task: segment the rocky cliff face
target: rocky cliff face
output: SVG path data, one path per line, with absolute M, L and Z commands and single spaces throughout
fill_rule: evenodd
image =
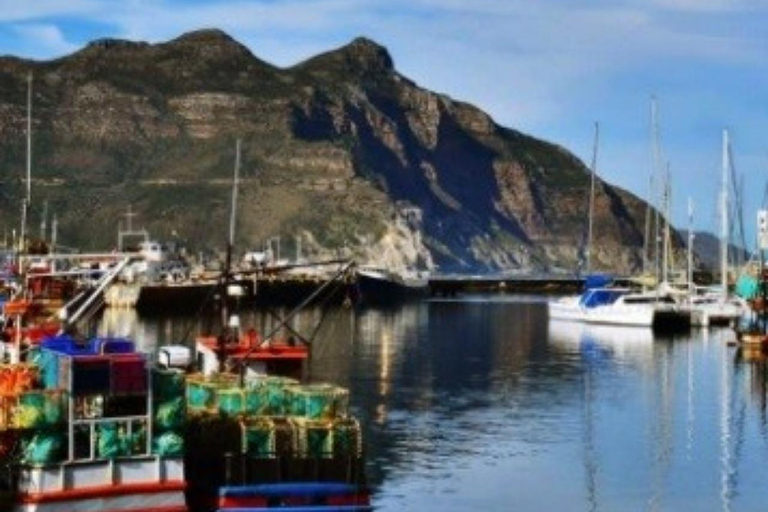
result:
M 142 223 L 156 238 L 178 238 L 195 248 L 221 248 L 226 236 L 227 208 L 236 137 L 243 139 L 242 185 L 237 244 L 243 249 L 256 247 L 268 237 L 281 236 L 285 254 L 300 237 L 305 255 L 350 254 L 365 260 L 457 270 L 575 270 L 585 232 L 589 174 L 584 165 L 565 149 L 498 125 L 485 113 L 472 106 L 423 89 L 398 73 L 387 50 L 365 38 L 287 69 L 279 69 L 254 57 L 250 51 L 220 31 L 199 31 L 156 45 L 114 40 L 100 40 L 67 57 L 46 63 L 0 58 L 0 206 L 8 233 L 18 222 L 24 170 L 26 76 L 34 74 L 33 234 L 46 200 L 58 217 L 61 243 L 87 248 L 113 247 L 121 215 L 130 204 Z M 594 267 L 627 272 L 640 266 L 645 204 L 629 193 L 601 181 L 596 198 Z

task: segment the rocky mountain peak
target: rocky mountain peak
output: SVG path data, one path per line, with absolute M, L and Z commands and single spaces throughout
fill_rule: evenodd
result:
M 185 33 L 165 44 L 169 46 L 194 46 L 209 47 L 213 46 L 223 48 L 242 49 L 246 48 L 221 29 L 202 29 Z
M 375 42 L 365 37 L 358 37 L 340 50 L 346 57 L 350 61 L 358 65 L 362 68 L 371 71 L 391 72 L 394 68 L 393 61 L 387 49 Z
M 365 37 L 358 37 L 346 45 L 326 53 L 321 54 L 297 66 L 296 69 L 300 71 L 307 71 L 317 77 L 321 77 L 335 81 L 348 80 L 379 81 L 394 75 L 394 63 L 386 48 Z

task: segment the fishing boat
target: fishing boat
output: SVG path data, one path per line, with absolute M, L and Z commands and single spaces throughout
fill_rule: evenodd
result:
M 9 478 L 5 480 L 5 493 L 13 512 L 55 512 L 71 510 L 130 512 L 142 511 L 187 512 L 180 430 L 158 430 L 154 417 L 155 402 L 150 386 L 150 365 L 147 357 L 137 352 L 130 340 L 96 338 L 83 343 L 66 335 L 48 339 L 28 354 L 25 362 L 1 367 L 0 464 Z
M 354 512 L 371 510 L 363 465 L 361 432 L 358 421 L 348 414 L 348 390 L 327 384 L 302 383 L 310 356 L 311 341 L 289 328 L 288 322 L 303 306 L 297 307 L 270 332 L 262 335 L 252 328 L 241 330 L 239 316 L 232 306 L 243 296 L 243 289 L 232 281 L 231 265 L 234 240 L 240 156 L 239 140 L 237 146 L 231 205 L 230 226 L 226 258 L 218 295 L 223 331 L 216 336 L 200 336 L 196 342 L 196 366 L 199 373 L 187 377 L 187 403 L 189 414 L 186 461 L 189 504 L 201 512 L 219 511 L 304 510 L 342 510 Z M 284 339 L 277 336 L 282 329 L 289 329 L 290 335 Z M 348 264 L 335 275 L 334 280 L 346 272 Z

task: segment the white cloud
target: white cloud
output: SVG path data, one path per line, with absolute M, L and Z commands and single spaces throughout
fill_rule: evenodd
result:
M 72 52 L 77 49 L 77 45 L 67 41 L 62 32 L 56 25 L 46 24 L 29 23 L 25 24 L 14 25 L 13 30 L 24 39 L 25 45 L 31 49 L 30 55 L 33 57 L 46 57 L 52 55 L 61 55 Z

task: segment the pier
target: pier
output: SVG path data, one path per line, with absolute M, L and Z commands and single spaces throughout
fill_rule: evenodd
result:
M 447 297 L 467 293 L 505 293 L 549 295 L 576 293 L 580 291 L 584 282 L 583 278 L 567 277 L 479 276 L 446 275 L 444 276 L 435 276 L 429 279 L 430 295 L 434 297 Z

